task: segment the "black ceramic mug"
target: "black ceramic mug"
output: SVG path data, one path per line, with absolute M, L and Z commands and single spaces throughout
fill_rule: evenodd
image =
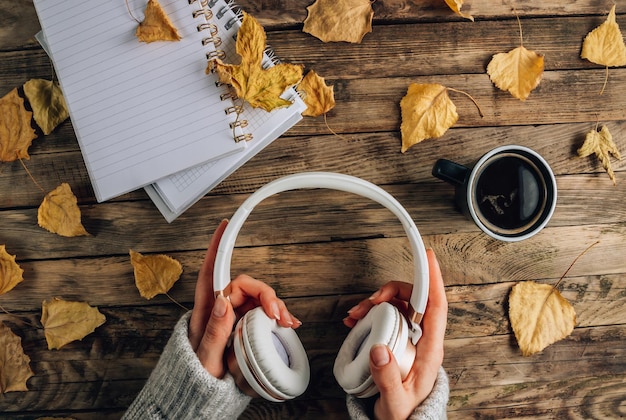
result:
M 464 214 L 475 222 L 481 230 L 494 238 L 507 242 L 519 241 L 530 237 L 537 233 L 548 223 L 555 209 L 557 198 L 557 189 L 555 177 L 548 163 L 538 153 L 524 146 L 508 145 L 494 149 L 482 156 L 474 166 L 469 168 L 446 159 L 440 159 L 434 164 L 432 175 L 455 186 L 455 203 Z

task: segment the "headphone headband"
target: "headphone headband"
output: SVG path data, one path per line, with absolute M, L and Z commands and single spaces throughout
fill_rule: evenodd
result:
M 232 254 L 237 235 L 248 216 L 255 206 L 265 199 L 275 194 L 289 190 L 322 188 L 353 193 L 374 200 L 388 209 L 399 219 L 408 237 L 412 251 L 414 266 L 414 275 L 412 292 L 410 300 L 411 307 L 418 314 L 411 321 L 418 324 L 424 312 L 428 296 L 429 280 L 428 262 L 424 245 L 417 228 L 408 213 L 397 200 L 381 188 L 369 182 L 359 178 L 347 175 L 327 172 L 307 172 L 287 176 L 277 179 L 267 184 L 248 197 L 231 218 L 224 232 L 217 251 L 214 268 L 214 291 L 220 294 L 230 283 L 230 268 Z

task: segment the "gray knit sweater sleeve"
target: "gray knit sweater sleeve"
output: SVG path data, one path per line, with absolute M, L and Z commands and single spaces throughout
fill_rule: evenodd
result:
M 449 380 L 442 366 L 440 367 L 437 378 L 432 391 L 429 395 L 413 412 L 408 420 L 440 420 L 447 419 L 447 405 L 449 397 Z M 373 412 L 373 404 L 376 398 L 364 399 L 359 399 L 348 394 L 347 399 L 347 405 L 350 416 L 353 420 L 362 420 L 369 419 Z
M 239 391 L 232 377 L 228 374 L 221 380 L 210 375 L 201 364 L 190 344 L 188 337 L 189 312 L 179 321 L 156 366 L 144 387 L 123 417 L 128 420 L 141 419 L 157 420 L 174 419 L 232 419 L 240 415 L 252 399 Z

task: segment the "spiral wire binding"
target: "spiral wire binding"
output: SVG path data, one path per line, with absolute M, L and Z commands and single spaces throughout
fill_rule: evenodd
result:
M 204 17 L 205 21 L 197 25 L 198 32 L 207 31 L 209 35 L 201 40 L 203 47 L 212 43 L 215 49 L 206 53 L 207 60 L 212 61 L 218 59 L 223 60 L 226 56 L 225 51 L 218 48 L 222 45 L 222 42 L 217 25 L 211 22 L 214 17 L 221 20 L 228 11 L 232 11 L 235 16 L 229 19 L 224 25 L 227 31 L 243 19 L 243 11 L 234 0 L 230 0 L 214 14 L 213 9 L 219 0 L 188 0 L 190 6 L 198 1 L 200 8 L 192 12 L 193 19 Z M 228 92 L 220 94 L 220 100 L 224 101 L 229 100 L 233 101 L 237 99 L 235 92 L 229 87 Z M 243 106 L 235 105 L 225 108 L 226 115 L 235 113 L 239 116 L 243 111 Z M 228 123 L 231 129 L 248 127 L 248 120 L 238 120 Z M 246 141 L 252 140 L 253 135 L 248 133 L 238 135 L 234 135 L 235 142 Z M 223 86 L 223 83 L 216 81 L 215 85 L 219 87 Z M 210 66 L 213 73 L 215 66 Z

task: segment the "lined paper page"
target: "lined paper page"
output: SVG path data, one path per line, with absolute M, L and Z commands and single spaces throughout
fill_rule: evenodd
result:
M 228 122 L 234 118 L 223 111 L 230 104 L 219 99 L 224 90 L 215 86 L 216 76 L 204 74 L 207 63 L 205 54 L 215 48 L 212 44 L 202 46 L 202 39 L 210 34 L 197 30 L 197 25 L 206 21 L 204 17 L 192 18 L 192 12 L 200 7 L 189 4 L 188 0 L 161 0 L 161 4 L 182 37 L 182 41 L 143 43 L 135 38 L 136 21 L 130 16 L 125 0 L 93 2 L 81 0 L 34 0 L 35 5 L 63 92 L 97 199 L 103 201 L 144 186 L 178 171 L 243 150 L 246 144 L 235 142 Z M 146 0 L 127 0 L 134 16 L 142 21 Z
M 293 88 L 285 93 L 284 97 L 294 102 L 290 107 L 277 109 L 270 112 L 253 108 L 246 103 L 240 118 L 247 121 L 249 125 L 244 129 L 253 136 L 245 151 L 236 155 L 232 155 L 168 176 L 147 187 L 145 189 L 166 219 L 170 222 L 255 155 L 299 121 L 306 106 L 297 94 Z M 239 59 L 235 51 L 236 36 L 240 23 L 239 19 L 223 0 L 209 2 L 214 4 L 214 22 L 219 28 L 219 36 L 223 39 L 220 47 L 226 54 L 225 61 L 229 63 L 237 63 Z M 266 55 L 264 62 L 266 66 L 272 65 L 271 59 Z

